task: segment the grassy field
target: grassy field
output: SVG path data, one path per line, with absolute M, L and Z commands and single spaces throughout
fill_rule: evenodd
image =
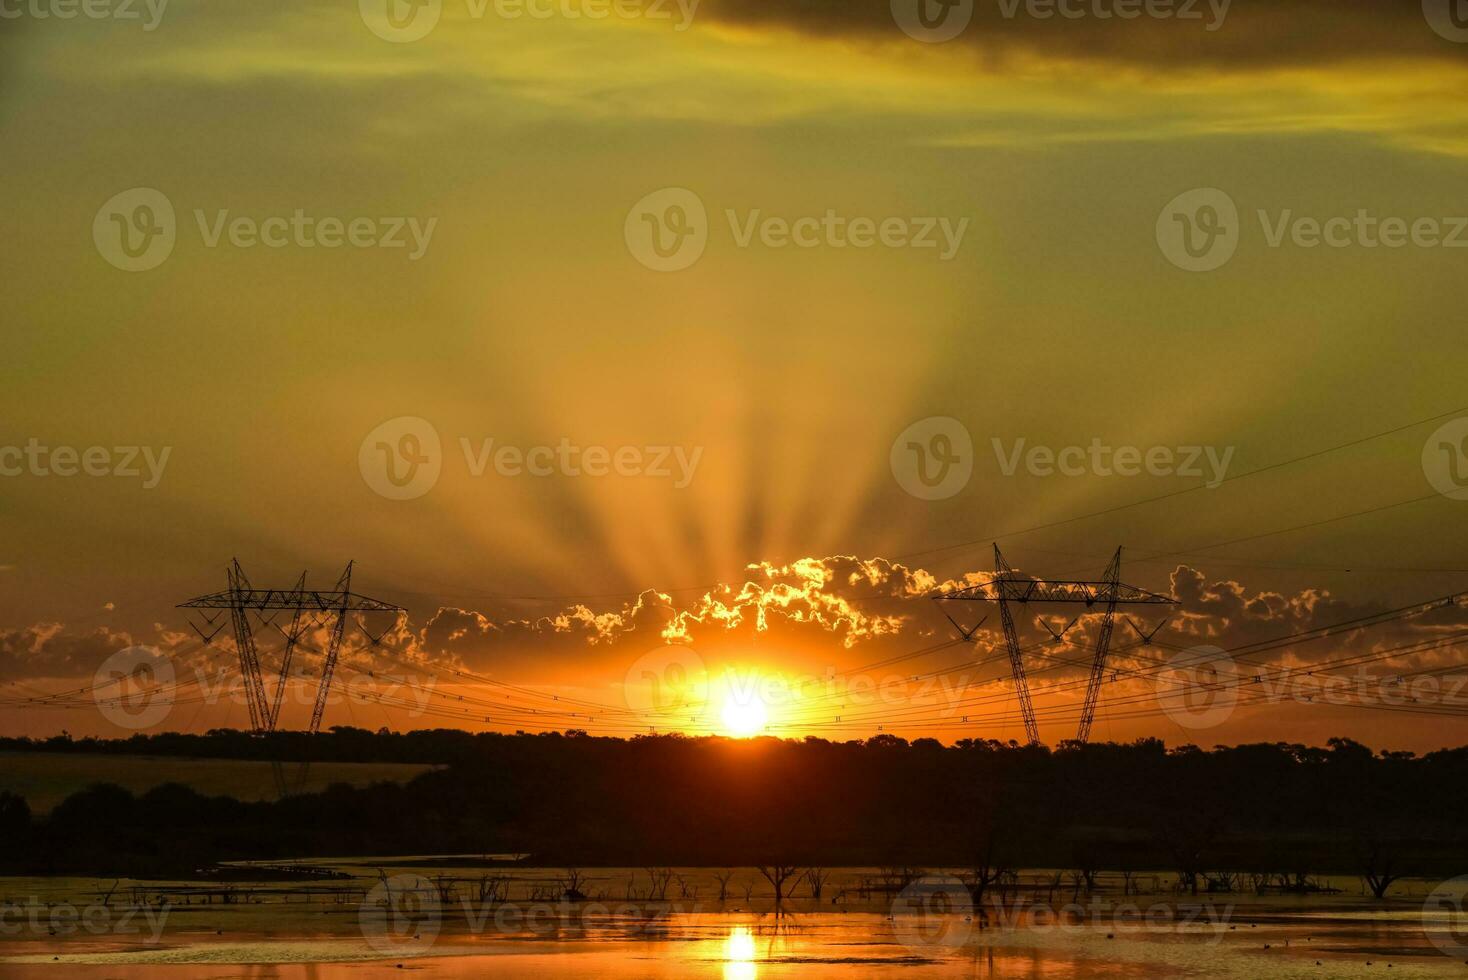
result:
M 275 798 L 277 794 L 271 763 L 241 760 L 138 756 L 47 753 L 0 753 L 0 788 L 24 796 L 35 814 L 44 814 L 69 795 L 96 782 L 114 783 L 137 793 L 168 782 L 179 782 L 207 795 L 226 795 L 249 801 Z M 302 791 L 312 792 L 338 781 L 360 786 L 383 781 L 404 782 L 433 766 L 411 764 L 319 762 L 311 765 Z M 287 763 L 285 773 L 293 790 L 299 777 L 299 765 Z

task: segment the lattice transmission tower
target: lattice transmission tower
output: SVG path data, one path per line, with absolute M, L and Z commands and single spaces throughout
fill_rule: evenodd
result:
M 208 645 L 227 625 L 218 621 L 221 613 L 228 612 L 244 684 L 252 733 L 262 735 L 276 731 L 293 660 L 302 637 L 308 630 L 330 626 L 308 731 L 313 735 L 319 731 L 349 619 L 365 613 L 402 613 L 401 607 L 350 591 L 354 562 L 349 562 L 332 590 L 307 589 L 305 572 L 291 588 L 254 589 L 236 558 L 227 569 L 228 589 L 181 602 L 177 608 L 204 611 L 204 626 L 189 623 Z M 274 691 L 268 691 L 255 636 L 255 621 L 262 627 L 279 629 L 285 640 Z M 375 646 L 382 637 L 372 635 L 359 621 L 358 625 Z M 290 619 L 288 629 L 276 622 L 284 614 Z M 277 780 L 284 790 L 284 781 L 276 762 Z
M 1079 604 L 1102 613 L 1076 738 L 1082 744 L 1088 739 L 1105 670 L 1117 607 L 1128 605 L 1174 605 L 1178 600 L 1119 582 L 1122 548 L 1118 548 L 1100 580 L 1042 580 L 1018 573 L 1008 564 L 996 543 L 994 547 L 995 573 L 988 582 L 946 592 L 934 597 L 936 602 L 963 601 L 984 601 L 998 604 L 1013 680 L 1028 742 L 1037 744 L 1040 739 L 1012 606 L 1028 609 L 1031 603 Z M 1079 615 L 1063 630 L 1057 632 L 1040 620 L 1056 643 L 1081 619 Z M 966 630 L 949 616 L 965 640 L 970 640 L 978 627 Z M 1161 627 L 1143 635 L 1147 642 Z

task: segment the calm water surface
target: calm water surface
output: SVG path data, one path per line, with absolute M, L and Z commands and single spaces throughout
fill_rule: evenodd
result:
M 1357 893 L 1323 899 L 1151 896 L 1105 896 L 1106 914 L 1063 920 L 1034 911 L 1032 899 L 984 924 L 978 916 L 893 905 L 890 896 L 843 895 L 836 907 L 831 895 L 860 878 L 856 870 L 836 876 L 837 887 L 818 902 L 807 897 L 779 920 L 757 892 L 710 904 L 708 874 L 686 869 L 680 875 L 703 890 L 696 905 L 658 914 L 631 908 L 614 897 L 637 885 L 637 872 L 599 872 L 591 885 L 602 900 L 590 914 L 586 906 L 529 900 L 555 872 L 537 872 L 518 881 L 523 893 L 506 905 L 540 914 L 474 921 L 460 912 L 364 932 L 359 905 L 270 885 L 247 901 L 175 904 L 155 941 L 140 917 L 140 933 L 50 935 L 13 927 L 21 896 L 37 896 L 42 905 L 69 901 L 82 906 L 101 881 L 0 878 L 0 894 L 13 910 L 0 942 L 0 977 L 21 980 L 236 980 L 242 978 L 321 980 L 410 976 L 421 980 L 478 977 L 714 978 L 736 980 L 969 977 L 1118 978 L 1148 977 L 1291 978 L 1361 977 L 1432 978 L 1468 976 L 1468 947 L 1455 944 L 1468 926 L 1460 914 L 1424 920 L 1421 898 L 1409 891 L 1393 905 L 1366 904 Z M 366 887 L 380 877 L 374 872 L 361 876 Z M 1168 914 L 1149 922 L 1148 908 Z

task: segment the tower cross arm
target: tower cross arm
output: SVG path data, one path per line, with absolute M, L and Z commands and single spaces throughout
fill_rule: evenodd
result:
M 353 592 L 310 590 L 298 592 L 275 589 L 252 589 L 248 590 L 218 592 L 198 597 L 179 604 L 177 608 L 228 609 L 238 606 L 254 610 L 288 610 L 300 607 L 337 611 L 386 612 L 401 612 L 400 606 Z
M 1177 604 L 1177 599 L 1122 583 L 1113 584 L 1106 581 L 1018 579 L 1014 578 L 997 578 L 989 582 L 941 593 L 932 598 L 939 601 L 959 600 L 964 601 L 1005 601 L 1096 604 L 1114 602 L 1119 605 Z

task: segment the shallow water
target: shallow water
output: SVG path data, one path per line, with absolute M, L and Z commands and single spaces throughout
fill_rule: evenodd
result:
M 1436 978 L 1468 974 L 1468 921 L 1458 909 L 1423 910 L 1432 883 L 1403 883 L 1394 901 L 1379 904 L 1347 891 L 1327 896 L 1181 895 L 1164 887 L 1144 895 L 1124 895 L 1114 882 L 1072 903 L 1066 890 L 1040 887 L 1047 874 L 1034 872 L 1023 895 L 977 912 L 943 904 L 945 878 L 931 876 L 903 897 L 860 890 L 873 869 L 841 869 L 819 901 L 802 890 L 782 917 L 772 914 L 772 892 L 747 868 L 729 882 L 727 901 L 717 902 L 712 869 L 680 869 L 675 877 L 691 894 L 662 903 L 636 899 L 648 873 L 632 869 L 599 869 L 585 876 L 591 902 L 537 901 L 559 877 L 554 869 L 516 869 L 508 900 L 365 913 L 362 897 L 392 875 L 417 874 L 404 867 L 361 869 L 359 877 L 332 885 L 268 882 L 246 885 L 226 904 L 197 881 L 170 895 L 168 913 L 123 902 L 126 894 L 158 896 L 169 884 L 66 879 L 0 879 L 0 896 L 11 902 L 7 929 L 0 930 L 0 977 L 45 980 L 76 976 L 88 980 L 232 980 L 243 977 L 318 980 L 412 975 L 423 980 L 493 976 L 650 978 L 685 977 L 731 980 L 969 977 L 1120 978 L 1145 977 L 1351 977 Z M 18 928 L 23 901 L 46 911 L 68 902 L 82 908 L 110 889 L 107 930 Z M 482 871 L 463 869 L 462 888 Z
M 1028 923 L 980 929 L 957 915 L 906 922 L 877 913 L 819 913 L 789 915 L 776 925 L 772 916 L 743 913 L 676 913 L 651 925 L 617 916 L 573 923 L 545 921 L 532 930 L 472 932 L 448 927 L 427 942 L 402 933 L 388 955 L 357 935 L 222 937 L 178 930 L 154 946 L 146 941 L 84 938 L 11 941 L 3 947 L 0 976 L 53 980 L 62 974 L 97 980 L 169 980 L 253 977 L 314 980 L 411 974 L 423 980 L 477 976 L 533 976 L 547 980 L 576 977 L 683 977 L 755 980 L 759 978 L 970 977 L 1120 978 L 1143 977 L 1341 977 L 1390 975 L 1397 978 L 1462 976 L 1465 967 L 1427 942 L 1420 924 L 1409 921 L 1358 922 L 1286 916 L 1290 921 L 1214 923 L 1160 928 L 1145 925 Z

